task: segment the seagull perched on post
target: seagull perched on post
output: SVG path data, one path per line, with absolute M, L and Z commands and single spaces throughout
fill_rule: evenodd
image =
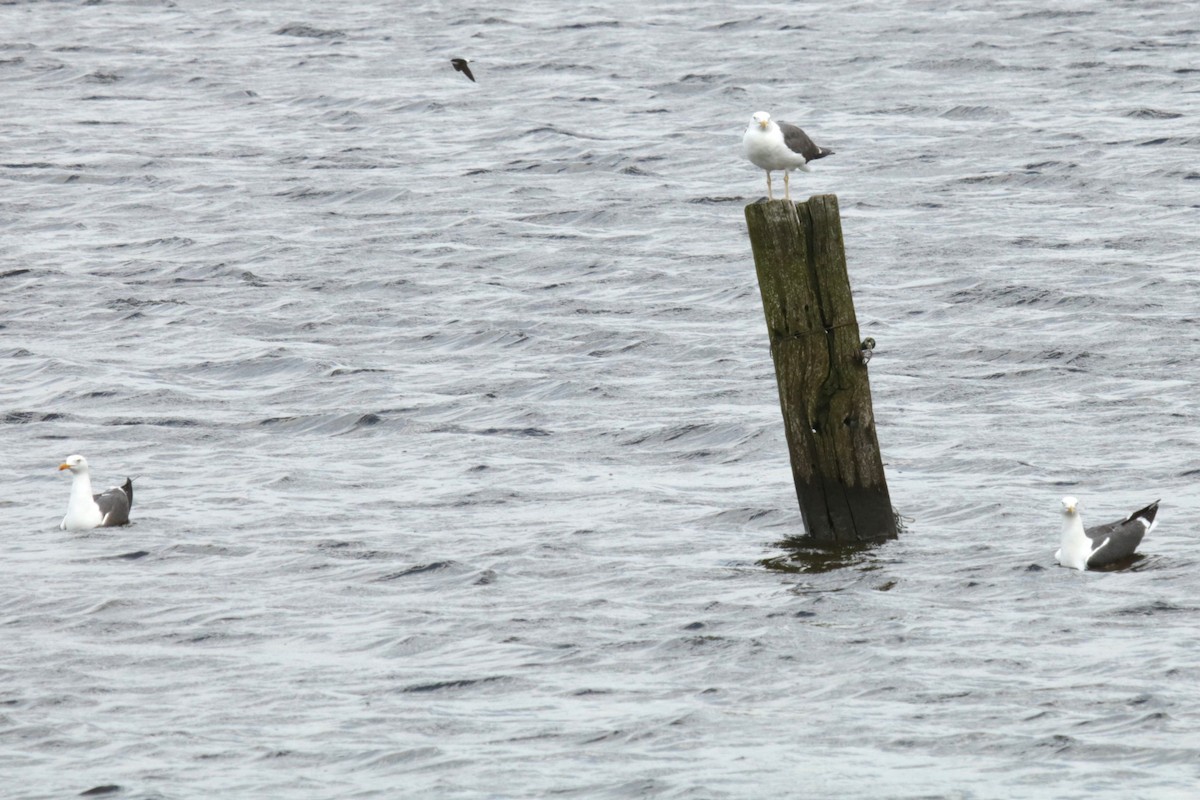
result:
M 1060 565 L 1079 570 L 1107 565 L 1132 555 L 1143 538 L 1154 527 L 1158 501 L 1134 512 L 1126 520 L 1093 527 L 1085 530 L 1078 512 L 1079 502 L 1075 497 L 1062 497 L 1063 519 L 1060 549 L 1054 555 Z
M 802 129 L 785 122 L 775 123 L 768 112 L 760 111 L 755 113 L 743 137 L 743 148 L 746 156 L 753 164 L 767 171 L 768 199 L 773 201 L 771 171 L 784 170 L 785 196 L 790 202 L 790 190 L 789 179 L 791 170 L 798 169 L 809 172 L 808 162 L 834 154 L 831 150 L 816 145 Z
M 129 523 L 129 513 L 133 498 L 132 480 L 128 478 L 123 486 L 111 488 L 102 493 L 93 495 L 88 463 L 82 455 L 75 454 L 67 457 L 59 467 L 59 471 L 68 470 L 72 473 L 72 485 L 67 511 L 60 525 L 60 529 L 70 531 L 86 530 L 91 528 L 124 525 Z

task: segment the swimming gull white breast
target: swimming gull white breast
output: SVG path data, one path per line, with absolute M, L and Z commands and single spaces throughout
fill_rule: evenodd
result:
M 1063 519 L 1060 548 L 1054 555 L 1060 565 L 1080 570 L 1105 566 L 1129 557 L 1133 554 L 1145 535 L 1154 527 L 1159 500 L 1133 513 L 1123 520 L 1093 527 L 1085 530 L 1078 512 L 1079 502 L 1076 498 L 1068 496 L 1062 499 Z
M 111 488 L 102 493 L 93 495 L 88 462 L 82 455 L 74 454 L 67 457 L 58 469 L 72 472 L 72 485 L 66 514 L 60 524 L 62 530 L 75 531 L 129 524 L 129 514 L 133 499 L 132 479 L 128 478 L 123 486 Z

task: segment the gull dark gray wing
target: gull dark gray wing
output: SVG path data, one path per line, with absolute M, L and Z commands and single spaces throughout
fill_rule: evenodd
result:
M 1103 566 L 1128 557 L 1133 554 L 1154 521 L 1159 500 L 1135 512 L 1123 521 L 1093 527 L 1086 530 L 1086 535 L 1092 540 L 1093 548 L 1101 548 L 1088 559 L 1088 567 Z
M 113 487 L 102 493 L 92 496 L 101 511 L 101 526 L 116 526 L 128 524 L 133 495 L 132 480 L 128 478 L 122 487 Z
M 785 145 L 792 151 L 804 156 L 807 162 L 834 154 L 831 150 L 817 146 L 803 130 L 796 126 L 780 121 L 779 126 L 784 136 Z

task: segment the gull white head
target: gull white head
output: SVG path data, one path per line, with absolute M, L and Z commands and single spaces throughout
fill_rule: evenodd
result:
M 1059 549 L 1055 554 L 1056 560 L 1063 566 L 1080 570 L 1086 570 L 1088 561 L 1093 552 L 1093 544 L 1085 532 L 1078 512 L 1079 502 L 1074 496 L 1066 496 L 1062 498 L 1063 522 Z
M 753 114 L 752 118 L 753 122 L 757 124 L 763 130 L 767 129 L 770 124 L 771 119 L 770 114 L 764 111 L 760 111 Z
M 102 524 L 103 518 L 99 507 L 93 497 L 88 465 L 86 459 L 77 453 L 67 457 L 59 467 L 59 471 L 67 470 L 72 473 L 72 483 L 67 513 L 59 527 L 63 530 L 84 530 L 93 528 Z
M 88 463 L 82 455 L 74 454 L 67 457 L 62 464 L 58 467 L 59 471 L 66 470 L 70 470 L 73 474 L 88 473 Z

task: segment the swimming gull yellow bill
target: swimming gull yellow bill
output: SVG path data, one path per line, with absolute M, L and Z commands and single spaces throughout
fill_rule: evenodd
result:
M 127 478 L 123 486 L 111 488 L 99 494 L 93 494 L 88 462 L 82 455 L 74 454 L 67 457 L 59 467 L 59 471 L 69 470 L 72 474 L 72 482 L 67 510 L 59 528 L 68 531 L 86 530 L 98 527 L 118 526 L 128 524 L 133 498 L 132 479 Z
M 1079 570 L 1102 567 L 1132 556 L 1145 535 L 1155 527 L 1159 500 L 1134 512 L 1123 520 L 1084 529 L 1079 512 L 1080 503 L 1074 496 L 1062 497 L 1063 517 L 1060 548 L 1054 555 L 1060 565 Z

